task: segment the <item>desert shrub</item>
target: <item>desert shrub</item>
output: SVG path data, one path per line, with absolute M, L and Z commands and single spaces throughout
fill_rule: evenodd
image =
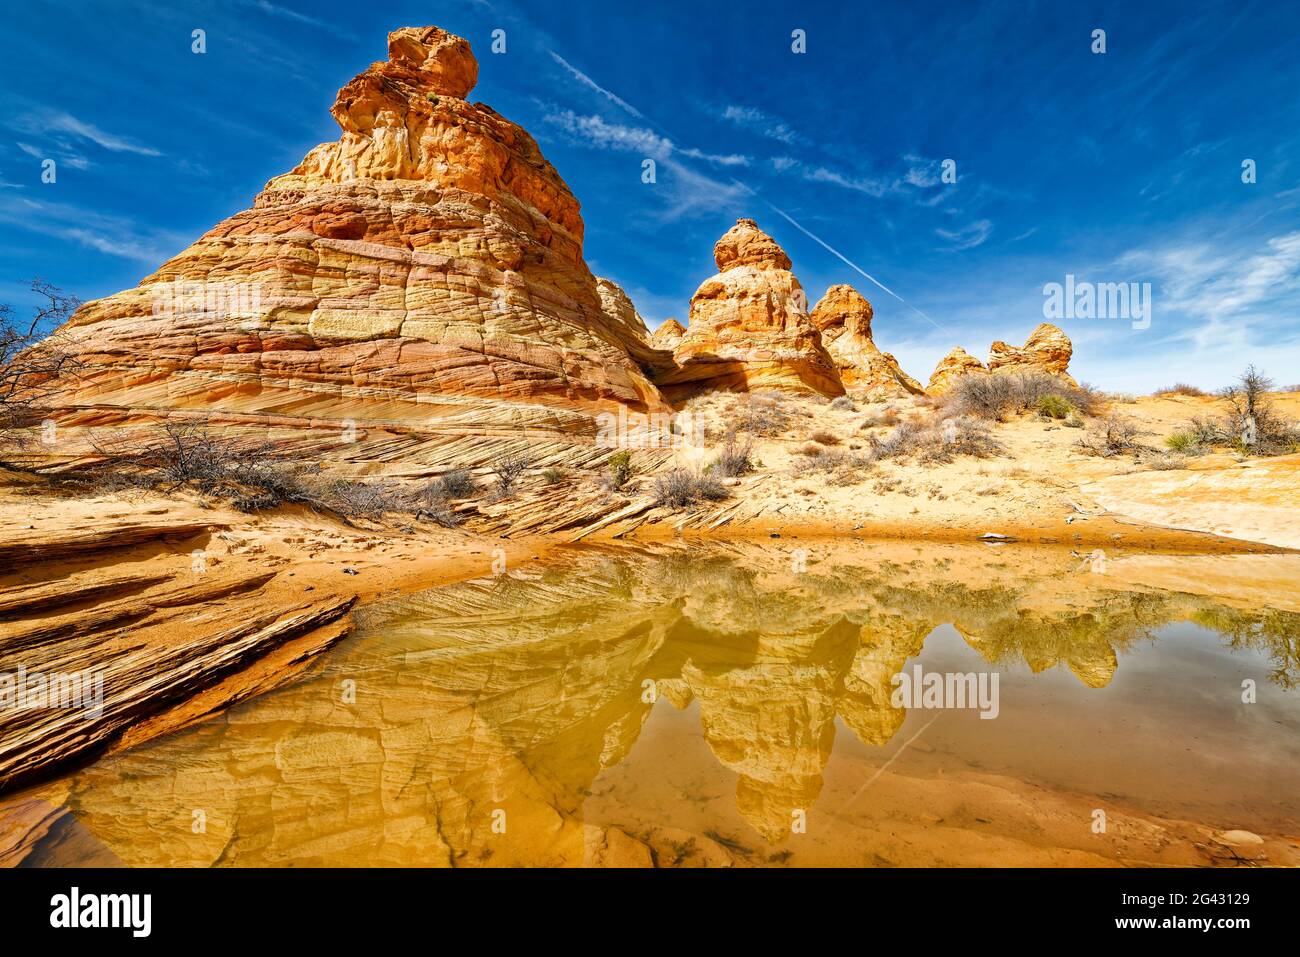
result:
M 860 429 L 866 429 L 884 426 L 892 426 L 897 425 L 901 418 L 899 410 L 892 406 L 887 406 L 882 410 L 868 414 L 860 425 Z
M 839 445 L 841 440 L 835 435 L 826 431 L 818 431 L 810 434 L 810 440 L 820 445 L 827 446 L 834 446 Z
M 252 512 L 273 508 L 288 503 L 320 504 L 317 477 L 320 468 L 313 465 L 304 465 L 274 460 L 264 460 L 239 469 L 234 480 L 240 488 L 232 493 L 232 505 L 241 511 Z
M 612 454 L 607 462 L 608 469 L 606 479 L 608 487 L 617 490 L 625 487 L 635 474 L 636 470 L 632 462 L 631 452 L 622 450 Z
M 1090 454 L 1106 457 L 1137 451 L 1141 448 L 1137 438 L 1143 433 L 1137 424 L 1130 419 L 1116 414 L 1112 414 L 1096 424 L 1076 443 L 1077 447 Z
M 1221 430 L 1241 454 L 1274 455 L 1300 450 L 1300 425 L 1279 412 L 1273 404 L 1268 394 L 1273 387 L 1273 381 L 1251 365 L 1240 375 L 1237 383 L 1223 390 L 1222 397 L 1227 401 L 1230 410 Z
M 23 450 L 29 445 L 29 429 L 38 424 L 45 413 L 46 402 L 65 376 L 77 377 L 82 363 L 73 353 L 69 342 L 54 329 L 68 319 L 81 303 L 77 298 L 64 295 L 60 289 L 38 278 L 29 283 L 30 290 L 45 301 L 35 309 L 30 321 L 18 321 L 9 305 L 0 303 L 0 449 Z
M 463 521 L 463 517 L 453 510 L 447 501 L 427 504 L 416 511 L 417 517 L 429 520 L 448 528 L 454 528 L 460 526 Z
M 410 511 L 410 502 L 394 489 L 381 484 L 337 479 L 325 485 L 321 499 L 338 513 L 348 517 L 358 517 L 378 520 L 389 512 Z
M 950 461 L 953 456 L 966 455 L 978 458 L 986 458 L 1003 453 L 1005 449 L 992 435 L 986 425 L 974 419 L 961 417 L 943 421 L 937 431 L 938 443 L 933 440 L 937 432 L 931 428 L 923 433 L 927 441 L 925 451 L 927 460 Z
M 530 461 L 526 454 L 516 453 L 505 453 L 494 458 L 490 463 L 491 470 L 496 480 L 498 496 L 503 498 L 509 496 L 514 490 L 519 480 L 528 469 Z
M 1226 440 L 1226 436 L 1221 425 L 1212 419 L 1205 417 L 1194 417 L 1185 425 L 1185 431 L 1191 435 L 1197 445 L 1211 445 L 1217 442 Z
M 1189 468 L 1187 456 L 1171 452 L 1152 452 L 1142 456 L 1142 462 L 1154 470 L 1176 470 Z
M 1172 434 L 1166 438 L 1164 444 L 1172 452 L 1183 454 L 1194 454 L 1199 451 L 1201 444 L 1196 434 L 1190 431 L 1180 431 Z
M 830 408 L 839 411 L 856 411 L 856 406 L 851 398 L 846 395 L 835 398 L 830 404 Z
M 873 454 L 878 459 L 903 459 L 913 457 L 924 463 L 951 462 L 956 455 L 968 455 L 983 458 L 1002 453 L 1005 449 L 992 436 L 987 427 L 977 420 L 969 417 L 952 417 L 935 424 L 923 425 L 912 423 L 902 423 L 888 436 L 874 443 Z
M 921 441 L 922 428 L 913 422 L 901 422 L 886 437 L 872 440 L 872 454 L 874 458 L 886 459 L 907 457 L 917 450 Z
M 837 485 L 854 484 L 862 479 L 865 473 L 871 469 L 873 463 L 870 456 L 834 448 L 814 446 L 815 452 L 797 464 L 794 470 L 796 474 L 822 473 L 827 475 L 831 483 Z
M 1111 403 L 1122 404 L 1136 404 L 1138 400 L 1134 394 L 1116 392 L 1107 394 L 1105 398 Z
M 1159 388 L 1154 391 L 1153 395 L 1157 396 L 1168 395 L 1177 395 L 1199 397 L 1203 397 L 1210 394 L 1204 390 L 1192 385 L 1179 382 L 1171 386 Z
M 722 500 L 728 496 L 728 490 L 719 480 L 708 474 L 694 472 L 684 469 L 675 469 L 655 477 L 653 491 L 655 505 L 675 509 L 687 507 L 701 500 Z
M 234 480 L 237 472 L 246 470 L 250 464 L 263 460 L 262 450 L 214 433 L 206 421 L 169 421 L 144 434 L 143 438 L 133 435 L 123 436 L 109 451 L 109 456 L 120 461 L 129 459 L 132 465 L 152 474 L 156 483 L 166 483 L 174 489 L 191 483 L 201 491 L 211 491 L 224 481 Z
M 723 478 L 732 478 L 744 475 L 755 470 L 752 458 L 752 441 L 738 442 L 734 435 L 729 434 L 717 456 L 709 465 L 707 471 L 716 476 Z
M 950 415 L 968 416 L 982 419 L 999 421 L 1014 413 L 1037 410 L 1040 400 L 1052 395 L 1085 414 L 1093 414 L 1100 403 L 1096 392 L 1085 386 L 1077 386 L 1058 376 L 1035 372 L 984 375 L 968 375 L 959 377 L 944 398 L 944 410 Z
M 418 517 L 429 519 L 447 527 L 456 527 L 463 520 L 451 505 L 452 500 L 469 498 L 477 489 L 468 469 L 454 469 L 432 480 L 416 492 L 412 498 L 411 509 Z
M 772 436 L 782 434 L 788 430 L 791 418 L 786 396 L 777 392 L 765 391 L 745 395 L 741 408 L 734 424 L 737 430 L 760 436 Z
M 565 472 L 561 469 L 553 467 L 549 467 L 542 472 L 541 476 L 545 483 L 549 485 L 556 485 L 562 483 L 567 477 Z
M 1051 419 L 1065 419 L 1072 413 L 1076 411 L 1072 403 L 1067 399 L 1054 393 L 1038 397 L 1035 407 L 1039 415 Z
M 438 477 L 431 482 L 429 487 L 433 497 L 444 500 L 469 498 L 476 492 L 476 485 L 470 472 L 466 469 L 458 468 L 450 471 Z

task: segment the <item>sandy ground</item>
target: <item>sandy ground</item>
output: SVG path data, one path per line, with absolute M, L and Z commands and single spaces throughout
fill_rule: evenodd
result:
M 993 532 L 1027 539 L 1099 548 L 1112 541 L 1163 549 L 1179 543 L 1212 550 L 1224 547 L 1207 539 L 1156 534 L 1152 527 L 1210 534 L 1245 542 L 1289 548 L 1300 548 L 1300 454 L 1239 462 L 1234 456 L 1220 453 L 1188 458 L 1185 470 L 1160 471 L 1132 456 L 1095 457 L 1076 447 L 1082 431 L 1026 415 L 994 426 L 991 433 L 1006 451 L 988 458 L 959 457 L 949 463 L 881 462 L 848 477 L 797 471 L 807 452 L 819 447 L 849 453 L 866 451 L 869 434 L 882 439 L 892 428 L 888 423 L 865 429 L 862 422 L 892 406 L 903 420 L 923 422 L 935 414 L 923 400 L 863 405 L 852 411 L 809 399 L 786 399 L 781 403 L 791 422 L 784 434 L 756 439 L 752 453 L 760 466 L 756 474 L 742 479 L 735 494 L 751 505 L 756 517 L 731 523 L 781 529 L 962 540 Z M 1155 450 L 1192 417 L 1223 414 L 1221 399 L 1174 395 L 1114 403 L 1111 410 L 1142 425 L 1141 441 Z M 716 436 L 745 403 L 741 397 L 712 395 L 692 404 Z M 1274 397 L 1279 410 L 1300 419 L 1300 394 L 1290 393 Z M 707 461 L 716 439 L 695 461 Z

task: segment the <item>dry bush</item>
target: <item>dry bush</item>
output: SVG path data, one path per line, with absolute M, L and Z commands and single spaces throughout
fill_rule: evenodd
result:
M 495 477 L 497 486 L 496 493 L 499 498 L 508 497 L 514 490 L 519 480 L 526 472 L 530 465 L 530 460 L 526 453 L 507 453 L 496 456 L 490 463 L 490 469 Z
M 1004 453 L 1004 448 L 981 422 L 971 418 L 959 416 L 928 424 L 903 422 L 883 439 L 873 439 L 872 456 L 877 459 L 903 459 L 914 457 L 924 463 L 951 462 L 955 456 L 964 455 L 984 458 Z
M 892 406 L 886 406 L 883 410 L 866 415 L 859 429 L 865 429 L 883 426 L 893 426 L 898 424 L 901 418 L 899 410 Z
M 1141 461 L 1154 470 L 1179 470 L 1188 468 L 1188 459 L 1186 455 L 1170 452 L 1150 452 L 1143 454 Z
M 1171 386 L 1159 388 L 1152 393 L 1154 396 L 1175 395 L 1198 397 L 1204 397 L 1209 395 L 1208 392 L 1198 387 L 1188 384 L 1179 382 Z
M 653 485 L 654 502 L 658 506 L 676 509 L 687 507 L 701 500 L 715 501 L 727 498 L 729 493 L 726 487 L 717 479 L 707 474 L 699 473 L 684 469 L 675 469 L 655 477 Z
M 772 391 L 745 394 L 733 425 L 736 431 L 742 431 L 758 436 L 774 436 L 784 434 L 790 427 L 791 418 L 788 397 L 781 393 Z
M 335 511 L 344 516 L 366 518 L 378 520 L 388 513 L 410 511 L 409 501 L 394 489 L 379 484 L 341 480 L 335 480 L 325 484 L 320 499 Z
M 445 473 L 432 481 L 428 487 L 428 492 L 432 497 L 444 500 L 469 498 L 476 492 L 476 485 L 470 472 L 462 467 Z
M 451 497 L 461 497 L 474 486 L 463 469 L 451 472 L 421 489 L 375 482 L 369 483 L 323 478 L 317 465 L 290 460 L 268 445 L 215 435 L 207 422 L 167 422 L 145 433 L 118 434 L 110 444 L 96 443 L 102 461 L 81 474 L 81 479 L 99 492 L 131 487 L 158 488 L 167 493 L 187 488 L 228 499 L 233 507 L 249 513 L 296 503 L 350 517 L 378 519 L 389 513 L 416 514 L 452 528 L 460 522 L 448 503 Z
M 717 456 L 707 468 L 710 473 L 721 478 L 736 478 L 754 471 L 754 464 L 752 460 L 752 441 L 747 439 L 743 443 L 738 441 L 733 434 L 729 434 Z
M 797 463 L 794 469 L 796 475 L 819 473 L 828 475 L 832 484 L 841 485 L 854 484 L 862 479 L 871 468 L 873 463 L 870 456 L 838 449 L 814 446 L 815 452 L 804 460 Z
M 842 442 L 839 437 L 827 431 L 818 431 L 811 434 L 809 438 L 813 442 L 825 446 L 834 446 L 838 445 Z
M 1089 387 L 1075 385 L 1061 377 L 1037 372 L 982 375 L 967 375 L 959 377 L 944 397 L 943 408 L 947 414 L 999 421 L 1012 414 L 1036 410 L 1041 400 L 1052 395 L 1084 414 L 1094 414 L 1100 406 L 1100 396 Z
M 1300 451 L 1300 425 L 1277 410 L 1268 394 L 1273 388 L 1274 382 L 1251 365 L 1240 375 L 1237 383 L 1223 390 L 1222 395 L 1231 409 L 1221 430 L 1241 454 L 1274 455 Z
M 837 411 L 856 411 L 856 406 L 850 396 L 844 395 L 836 398 L 830 404 L 830 408 Z
M 29 445 L 28 430 L 43 419 L 45 402 L 59 385 L 61 377 L 78 375 L 81 362 L 73 355 L 65 338 L 52 330 L 66 321 L 81 304 L 75 297 L 64 295 L 60 289 L 39 279 L 30 281 L 30 289 L 46 302 L 36 308 L 31 321 L 21 322 L 15 319 L 12 307 L 0 303 L 0 449 L 21 450 Z
M 1076 446 L 1089 454 L 1105 457 L 1139 451 L 1142 447 L 1137 440 L 1139 436 L 1145 434 L 1133 420 L 1116 414 L 1112 414 L 1094 425 L 1085 435 L 1078 440 Z
M 541 476 L 545 483 L 549 485 L 558 485 L 565 481 L 567 474 L 561 469 L 554 467 L 549 467 L 542 472 Z

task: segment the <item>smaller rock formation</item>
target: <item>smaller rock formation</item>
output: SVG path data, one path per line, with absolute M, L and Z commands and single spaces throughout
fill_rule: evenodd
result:
M 703 282 L 691 299 L 687 330 L 673 352 L 679 368 L 656 381 L 673 398 L 708 390 L 754 391 L 764 388 L 839 396 L 845 392 L 836 368 L 807 312 L 807 299 L 797 278 L 790 272 L 791 261 L 782 248 L 751 219 L 741 219 L 715 244 L 714 257 L 719 273 Z
M 1032 332 L 1023 347 L 1013 346 L 1000 340 L 991 344 L 987 367 L 958 346 L 940 361 L 933 372 L 926 391 L 932 395 L 940 395 L 949 390 L 956 379 L 963 375 L 974 373 L 996 374 L 1034 372 L 1045 373 L 1058 376 L 1073 384 L 1075 380 L 1068 374 L 1068 366 L 1072 353 L 1072 342 L 1061 329 L 1049 323 L 1041 323 Z
M 602 311 L 609 321 L 607 325 L 620 346 L 647 376 L 654 378 L 675 368 L 670 347 L 661 346 L 652 341 L 648 328 L 629 296 L 618 284 L 607 278 L 597 277 L 596 284 L 602 307 Z
M 604 314 L 614 321 L 613 329 L 620 339 L 631 339 L 644 343 L 649 340 L 649 331 L 631 299 L 617 283 L 604 277 L 596 277 L 597 290 L 600 297 Z
M 959 346 L 947 354 L 938 364 L 932 374 L 926 391 L 933 396 L 947 392 L 958 377 L 969 374 L 987 374 L 987 368 L 977 359 L 972 356 Z
M 842 382 L 849 391 L 869 401 L 881 401 L 921 394 L 925 391 L 920 383 L 902 371 L 894 356 L 881 351 L 874 342 L 871 328 L 873 309 L 869 301 L 848 284 L 831 286 L 809 316 L 813 324 L 819 330 L 823 344 L 835 362 Z
M 1049 323 L 1041 323 L 1032 331 L 1023 348 L 1018 348 L 1001 341 L 995 341 L 990 348 L 988 367 L 991 372 L 1008 371 L 1039 371 L 1070 378 L 1067 371 L 1072 354 L 1072 342 L 1061 329 Z
M 668 318 L 653 332 L 650 338 L 651 343 L 655 348 L 673 350 L 679 344 L 686 333 L 686 328 L 679 323 L 675 318 Z

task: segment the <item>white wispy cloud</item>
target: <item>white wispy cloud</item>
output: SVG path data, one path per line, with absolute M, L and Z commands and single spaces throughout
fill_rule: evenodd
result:
M 889 190 L 889 184 L 873 178 L 847 175 L 821 166 L 810 169 L 806 167 L 802 169 L 802 174 L 805 179 L 814 182 L 828 183 L 875 197 L 884 196 Z
M 986 219 L 982 219 L 953 230 L 941 228 L 936 228 L 934 233 L 949 243 L 947 251 L 960 251 L 974 248 L 983 244 L 990 237 L 992 230 L 992 223 Z
M 142 262 L 154 267 L 169 258 L 185 245 L 182 238 L 166 231 L 143 230 L 130 220 L 122 217 L 100 213 L 84 207 L 0 194 L 0 222 L 35 233 L 72 241 L 106 254 Z
M 15 143 L 21 151 L 33 157 L 43 160 L 51 158 L 51 153 L 58 154 L 54 158 L 59 162 L 76 169 L 84 170 L 89 168 L 90 163 L 84 156 L 68 151 L 66 143 L 55 143 L 53 149 L 43 150 L 24 142 Z
M 554 125 L 580 139 L 584 144 L 598 148 L 640 153 L 647 157 L 662 160 L 672 155 L 694 159 L 726 167 L 749 166 L 751 157 L 739 154 L 714 154 L 693 147 L 687 148 L 678 147 L 669 139 L 643 127 L 635 127 L 610 122 L 597 115 L 580 115 L 571 110 L 552 111 L 543 117 L 544 122 Z
M 1151 281 L 1156 289 L 1154 309 L 1157 323 L 1162 314 L 1185 319 L 1170 339 L 1192 343 L 1200 351 L 1248 344 L 1260 329 L 1292 325 L 1300 299 L 1300 230 L 1263 240 L 1263 248 L 1227 250 L 1222 240 L 1180 243 L 1131 251 L 1118 258 L 1114 265 L 1138 281 Z
M 738 127 L 789 145 L 794 145 L 799 138 L 798 134 L 784 121 L 752 106 L 729 105 L 723 108 L 720 115 L 722 119 Z
M 543 120 L 571 135 L 581 144 L 592 148 L 631 153 L 656 160 L 660 168 L 657 194 L 667 203 L 662 218 L 671 220 L 690 213 L 734 208 L 744 192 L 733 184 L 721 182 L 693 169 L 677 157 L 682 157 L 709 162 L 721 166 L 748 165 L 748 157 L 709 154 L 694 148 L 678 149 L 670 139 L 648 129 L 610 122 L 599 116 L 578 114 L 571 110 L 547 112 Z
M 611 91 L 597 83 L 589 76 L 575 67 L 554 51 L 548 51 L 553 60 L 565 69 L 575 79 L 589 89 L 599 94 L 636 118 L 642 118 L 641 112 Z
M 82 121 L 68 113 L 59 111 L 49 111 L 39 118 L 33 118 L 33 122 L 26 127 L 29 131 L 37 132 L 66 133 L 73 137 L 92 142 L 105 149 L 115 152 L 127 152 L 148 156 L 158 156 L 162 155 L 158 150 L 135 142 L 127 138 L 107 132 L 92 124 Z

